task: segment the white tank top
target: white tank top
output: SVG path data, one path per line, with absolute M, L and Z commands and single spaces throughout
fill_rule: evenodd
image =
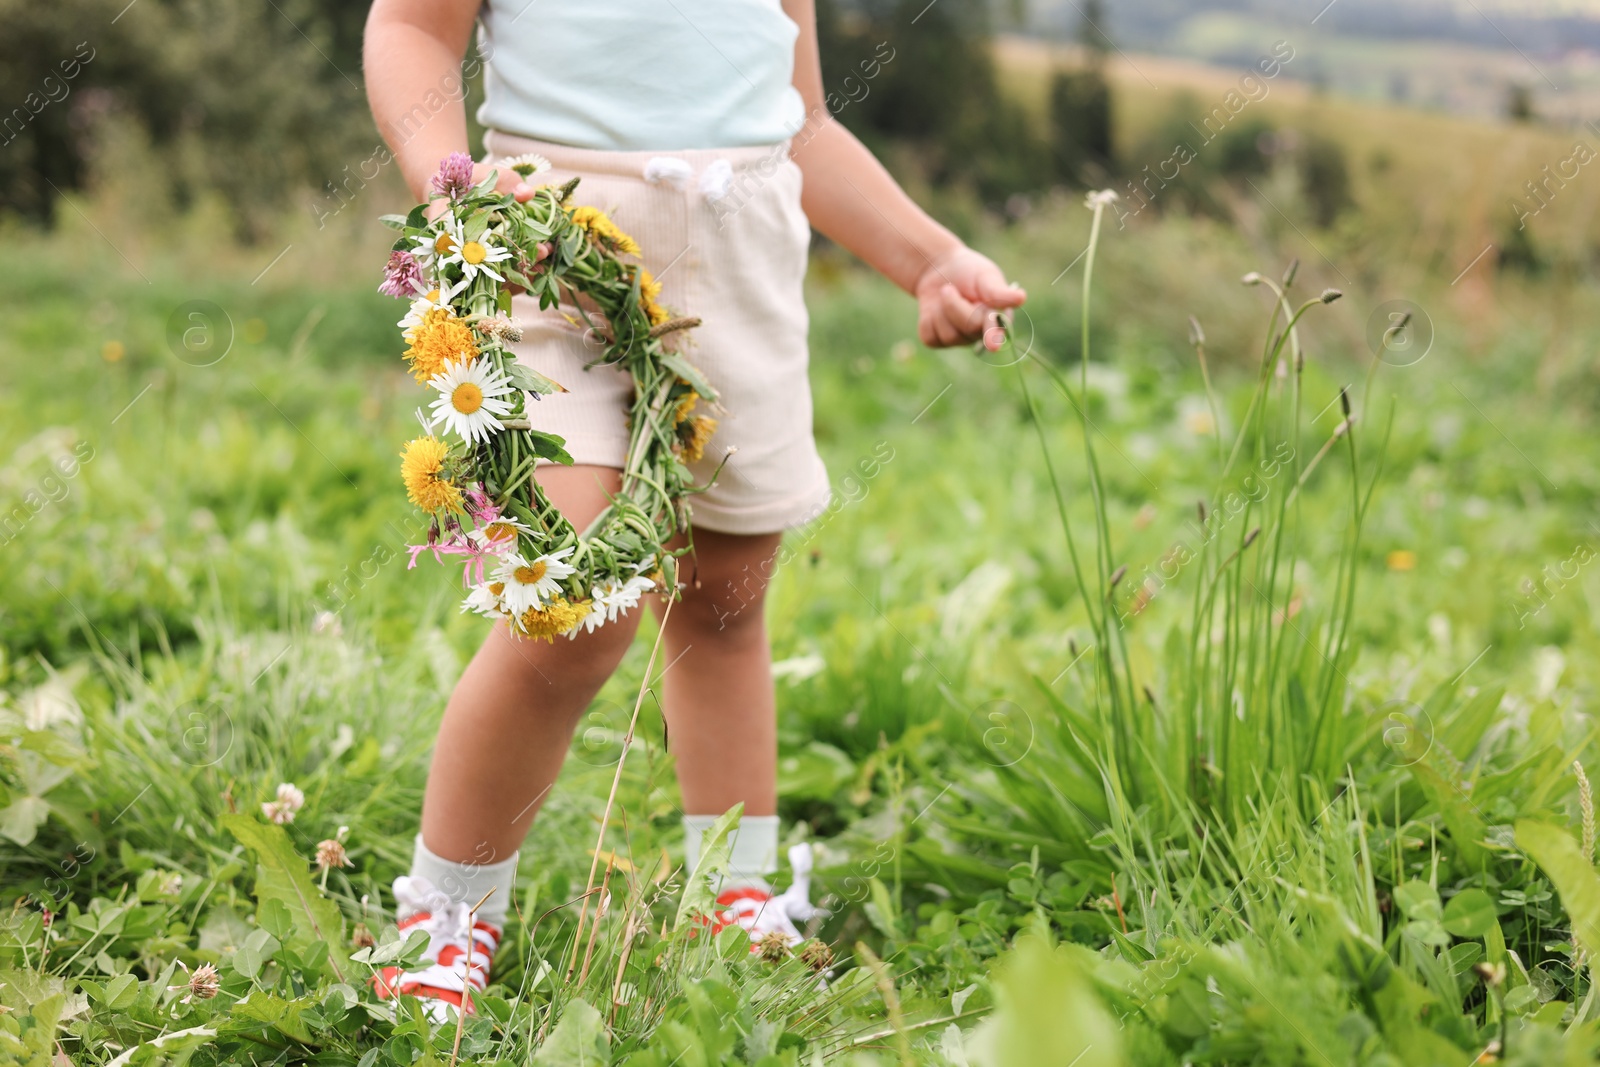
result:
M 776 0 L 593 0 L 557 5 L 537 0 L 485 0 L 480 16 L 480 48 L 486 61 L 485 100 L 477 115 L 485 127 L 536 139 L 599 150 L 670 150 L 776 144 L 797 133 L 804 121 L 804 104 L 792 85 L 794 45 L 799 31 Z

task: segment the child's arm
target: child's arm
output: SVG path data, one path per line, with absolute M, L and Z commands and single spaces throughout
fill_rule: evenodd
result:
M 794 80 L 807 108 L 807 125 L 795 139 L 793 157 L 804 173 L 803 207 L 815 228 L 851 251 L 919 300 L 919 337 L 929 346 L 951 346 L 983 337 L 992 349 L 999 347 L 999 337 L 985 333 L 995 322 L 994 310 L 1021 306 L 1027 294 L 1009 282 L 990 259 L 966 247 L 957 237 L 921 210 L 861 143 L 833 118 L 825 103 L 815 25 L 814 0 L 782 0 L 785 11 L 799 27 Z
M 482 0 L 375 0 L 369 13 L 364 36 L 364 71 L 369 103 L 380 131 L 392 150 L 408 186 L 418 200 L 426 199 L 429 183 L 445 156 L 458 152 L 469 153 L 461 63 L 469 45 Z M 517 174 L 505 170 L 498 179 L 501 191 L 515 191 L 519 199 L 526 199 Z M 480 180 L 488 171 L 480 164 L 474 169 Z

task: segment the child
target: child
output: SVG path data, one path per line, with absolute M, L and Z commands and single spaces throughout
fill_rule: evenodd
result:
M 817 515 L 829 497 L 827 476 L 812 439 L 803 281 L 811 225 L 856 254 L 918 299 L 920 340 L 933 347 L 999 339 L 995 310 L 1019 306 L 1026 296 L 994 265 L 921 211 L 825 106 L 812 0 L 594 0 L 559 12 L 529 0 L 375 0 L 366 26 L 365 73 L 373 113 L 419 200 L 444 157 L 468 148 L 459 69 L 476 19 L 486 66 L 481 122 L 490 129 L 478 179 L 497 169 L 500 188 L 526 201 L 534 189 L 500 160 L 527 155 L 553 165 L 532 179 L 543 185 L 581 176 L 574 200 L 604 209 L 638 242 L 666 306 L 704 321 L 693 333 L 691 359 L 719 392 L 721 425 L 694 471 L 702 484 L 730 448 L 737 448 L 711 491 L 693 497 L 693 575 L 663 634 L 664 710 L 684 800 L 687 865 L 694 866 L 702 834 L 720 813 L 744 803 L 719 918 L 744 926 L 755 940 L 775 932 L 798 942 L 790 913 L 804 913 L 803 893 L 774 898 L 763 877 L 777 868 L 775 699 L 760 595 L 745 578 L 769 572 L 782 532 Z M 579 717 L 619 662 L 637 627 L 637 616 L 554 645 L 515 638 L 497 624 L 464 673 L 445 710 L 431 766 L 411 874 L 394 886 L 402 925 L 430 931 L 429 968 L 386 976 L 379 992 L 418 994 L 442 1018 L 466 986 L 483 989 L 511 898 L 520 845 L 557 774 Z M 583 368 L 601 353 L 565 317 L 522 296 L 512 310 L 525 332 L 517 356 L 571 390 L 540 401 L 537 428 L 564 436 L 575 465 L 542 467 L 539 480 L 552 502 L 581 530 L 620 485 L 631 377 L 612 367 Z M 493 889 L 469 931 L 467 910 Z

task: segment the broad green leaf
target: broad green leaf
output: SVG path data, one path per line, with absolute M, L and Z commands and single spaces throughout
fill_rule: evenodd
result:
M 543 395 L 549 395 L 559 392 L 569 392 L 566 388 L 553 380 L 521 363 L 513 362 L 507 365 L 506 372 L 512 384 L 519 389 Z
M 1019 937 L 1014 947 L 999 961 L 994 978 L 996 1009 L 974 1032 L 967 1046 L 974 1067 L 1016 1067 L 1020 1065 L 1071 1064 L 1075 1067 L 1119 1067 L 1123 1062 L 1117 1023 L 1098 996 L 1091 981 L 1068 946 L 1053 946 L 1042 936 L 1030 934 Z
M 597 1010 L 582 999 L 574 999 L 567 1004 L 559 1021 L 533 1059 L 533 1063 L 542 1067 L 605 1067 L 611 1062 L 610 1049 L 603 1018 Z
M 1395 902 L 1407 917 L 1414 920 L 1423 920 L 1438 919 L 1442 913 L 1439 898 L 1435 889 L 1429 883 L 1418 881 L 1410 881 L 1397 886 L 1394 890 L 1393 895 Z
M 253 816 L 238 814 L 221 815 L 223 827 L 255 854 L 258 864 L 254 891 L 258 906 L 258 919 L 267 901 L 280 901 L 294 919 L 295 935 L 290 944 L 300 947 L 320 939 L 327 943 L 329 961 L 338 979 L 344 981 L 348 959 L 338 946 L 344 944 L 342 916 L 334 903 L 321 895 L 310 877 L 307 861 L 296 852 L 286 832 L 279 826 L 262 822 Z
M 313 1035 L 308 1025 L 301 1019 L 301 1015 L 315 1003 L 311 996 L 288 1000 L 259 990 L 232 1005 L 230 1013 L 234 1018 L 256 1024 L 269 1026 L 301 1042 L 309 1043 L 313 1041 Z
M 1482 889 L 1468 888 L 1455 895 L 1443 909 L 1443 927 L 1458 937 L 1475 938 L 1486 937 L 1491 927 L 1498 926 L 1498 911 L 1492 898 Z
M 260 972 L 263 967 L 281 947 L 281 942 L 267 930 L 258 928 L 251 932 L 234 954 L 233 966 L 244 977 L 254 979 Z
M 201 1026 L 178 1031 L 160 1036 L 126 1050 L 109 1062 L 105 1067 L 125 1067 L 133 1063 L 157 1062 L 174 1067 L 187 1063 L 195 1049 L 212 1041 L 218 1032 L 215 1028 Z
M 1518 820 L 1515 829 L 1515 842 L 1531 857 L 1552 881 L 1570 918 L 1573 935 L 1580 945 L 1592 953 L 1600 948 L 1600 880 L 1591 861 L 1584 856 L 1578 842 L 1563 830 L 1552 825 L 1529 820 Z
M 1430 753 L 1429 757 L 1412 764 L 1409 769 L 1439 813 L 1464 864 L 1475 869 L 1483 863 L 1484 851 L 1482 843 L 1487 833 L 1487 822 L 1469 796 L 1469 785 L 1462 779 L 1458 766 L 1443 759 L 1436 761 L 1447 769 L 1442 772 Z
M 570 466 L 574 461 L 564 447 L 565 439 L 553 434 L 536 431 L 523 431 L 525 441 L 536 456 L 564 465 Z
M 675 931 L 714 911 L 717 888 L 725 874 L 731 853 L 730 835 L 742 816 L 743 804 L 739 803 L 719 817 L 702 838 L 700 857 L 693 873 L 687 877 L 674 924 Z
M 48 802 L 37 796 L 25 796 L 17 799 L 0 811 L 0 835 L 21 846 L 29 845 L 34 839 L 40 826 L 47 820 L 50 809 Z

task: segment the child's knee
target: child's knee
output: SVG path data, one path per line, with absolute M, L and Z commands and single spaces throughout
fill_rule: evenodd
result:
M 742 576 L 737 580 L 724 580 L 719 589 L 708 583 L 684 591 L 681 603 L 674 607 L 674 616 L 683 618 L 685 625 L 708 637 L 724 636 L 731 637 L 758 630 L 762 627 L 767 580 L 756 575 Z

